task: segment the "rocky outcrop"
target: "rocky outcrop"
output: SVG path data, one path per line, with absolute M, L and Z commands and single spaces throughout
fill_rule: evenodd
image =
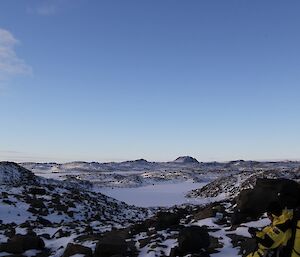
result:
M 178 239 L 178 253 L 180 253 L 184 255 L 189 254 L 195 253 L 199 253 L 203 252 L 207 250 L 210 244 L 209 235 L 207 229 L 204 227 L 195 226 L 191 226 L 189 227 L 184 228 L 179 232 Z
M 155 226 L 156 230 L 163 230 L 179 224 L 181 217 L 180 213 L 163 212 L 159 212 L 158 214 L 157 212 L 157 217 Z
M 43 240 L 34 233 L 32 234 L 22 235 L 18 234 L 14 236 L 5 243 L 0 244 L 0 252 L 6 252 L 16 254 L 24 253 L 26 251 L 31 249 L 42 250 L 45 248 L 45 244 Z
M 72 256 L 76 254 L 80 254 L 84 256 L 85 257 L 92 257 L 93 255 L 92 250 L 88 247 L 83 246 L 78 244 L 69 243 L 66 248 L 64 252 L 62 257 L 68 257 Z
M 100 239 L 96 246 L 95 252 L 94 255 L 96 257 L 110 257 L 114 255 L 120 255 L 122 256 L 126 254 L 128 246 L 124 238 L 119 235 L 115 235 L 109 234 Z
M 293 208 L 300 205 L 300 185 L 296 182 L 292 180 L 286 179 L 257 179 L 257 182 L 254 188 L 241 191 L 239 195 L 236 198 L 236 207 L 232 219 L 232 224 L 238 224 L 249 219 L 256 219 L 260 216 L 265 212 L 268 205 L 272 202 L 281 202 L 282 207 L 286 207 Z

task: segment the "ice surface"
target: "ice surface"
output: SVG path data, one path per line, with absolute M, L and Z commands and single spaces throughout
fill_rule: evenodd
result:
M 131 205 L 135 205 L 141 207 L 166 206 L 171 206 L 186 203 L 192 200 L 185 197 L 185 194 L 189 191 L 194 189 L 203 187 L 207 183 L 194 183 L 191 181 L 184 181 L 186 182 L 174 183 L 166 183 L 150 185 L 140 187 L 136 188 L 100 188 L 96 189 L 97 191 L 121 201 Z

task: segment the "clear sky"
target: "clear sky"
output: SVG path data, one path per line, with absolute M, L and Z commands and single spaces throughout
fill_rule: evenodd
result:
M 240 159 L 300 159 L 300 1 L 252 0 L 180 0 L 67 0 L 37 1 L 1 0 L 0 5 L 0 160 L 31 161 L 55 161 L 62 162 L 75 160 L 96 161 L 118 161 L 141 158 L 153 161 L 170 161 L 181 155 L 190 155 L 201 161 L 222 161 Z

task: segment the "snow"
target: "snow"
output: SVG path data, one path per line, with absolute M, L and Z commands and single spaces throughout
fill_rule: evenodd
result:
M 203 187 L 207 183 L 194 183 L 191 180 L 178 183 L 164 183 L 144 186 L 136 188 L 100 188 L 96 189 L 97 191 L 121 201 L 122 201 L 130 205 L 133 205 L 141 207 L 146 207 L 161 206 L 168 207 L 185 203 L 192 201 L 192 200 L 185 197 L 185 194 L 189 191 L 194 189 Z
M 0 206 L 0 221 L 1 219 L 3 223 L 10 223 L 14 222 L 17 224 L 18 224 L 22 223 L 31 218 L 32 215 L 33 214 L 27 211 L 26 211 L 29 207 L 29 205 L 24 203 L 18 203 L 17 206 L 18 208 L 12 205 L 9 205 L 1 203 Z
M 76 238 L 76 235 L 72 235 L 68 237 L 64 237 L 53 240 L 54 239 L 48 240 L 44 240 L 46 249 L 47 248 L 54 249 L 58 249 L 56 253 L 53 255 L 50 256 L 54 257 L 59 257 L 63 255 L 64 250 L 65 249 L 60 247 L 63 246 L 67 246 L 67 244 L 73 242 L 74 238 Z
M 178 243 L 176 239 L 169 239 L 171 238 L 164 240 L 162 245 L 157 245 L 157 242 L 153 242 L 147 245 L 142 248 L 140 248 L 140 252 L 138 256 L 139 257 L 155 257 L 163 255 L 164 256 L 169 256 L 171 249 L 178 245 Z M 147 234 L 145 233 L 139 233 L 141 234 L 137 235 L 135 239 L 137 240 L 136 247 L 139 248 L 140 246 L 138 240 L 142 239 L 147 238 Z M 165 238 L 167 237 L 167 235 L 166 231 L 161 231 L 157 233 Z M 171 233 L 174 234 L 174 232 Z
M 216 249 L 220 251 L 219 253 L 211 254 L 212 257 L 222 257 L 227 256 L 234 257 L 238 257 L 238 248 L 233 248 L 233 246 L 231 242 L 231 239 L 227 236 L 229 228 L 231 227 L 228 227 L 216 224 L 213 222 L 217 221 L 217 218 L 213 217 L 211 218 L 207 218 L 199 221 L 194 224 L 195 225 L 202 226 L 206 226 L 211 229 L 217 229 L 219 230 L 213 232 L 209 232 L 210 235 L 214 237 L 219 239 L 220 243 L 224 245 L 222 246 L 224 247 Z M 232 232 L 233 231 L 229 232 L 232 233 Z
M 244 223 L 240 224 L 248 227 L 254 227 L 259 228 L 264 227 L 270 225 L 270 219 L 266 218 L 268 217 L 263 217 L 263 218 L 256 221 L 246 222 L 248 223 Z

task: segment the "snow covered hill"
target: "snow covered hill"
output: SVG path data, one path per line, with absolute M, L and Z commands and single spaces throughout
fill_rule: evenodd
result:
M 258 178 L 273 178 L 271 179 L 280 178 L 285 178 L 293 180 L 300 182 L 300 169 L 296 168 L 288 170 L 279 168 L 280 169 L 256 171 L 257 172 L 241 172 L 234 174 L 222 176 L 213 181 L 200 189 L 196 189 L 190 192 L 187 196 L 193 198 L 201 198 L 223 196 L 223 198 L 232 198 L 236 196 L 240 191 L 246 189 L 253 188 Z
M 37 177 L 33 173 L 14 163 L 6 162 L 0 162 L 0 193 L 1 197 L 0 204 L 0 242 L 3 243 L 16 234 L 21 234 L 25 235 L 32 232 L 45 242 L 45 246 L 47 250 L 47 256 L 61 256 L 63 249 L 67 243 L 75 238 L 88 233 L 101 233 L 104 231 L 128 226 L 146 218 L 152 213 L 149 210 L 128 205 L 106 196 L 102 194 L 90 191 L 83 185 L 80 186 L 76 183 L 51 180 Z M 18 254 L 23 252 L 22 249 L 10 249 L 9 247 L 8 252 Z M 7 246 L 3 244 L 2 248 Z
M 48 178 L 54 178 L 60 180 L 71 180 L 86 181 L 100 187 L 136 187 L 167 182 L 174 182 L 187 181 L 191 180 L 195 182 L 210 182 L 220 178 L 229 177 L 224 180 L 233 180 L 232 184 L 236 183 L 237 179 L 246 177 L 254 173 L 267 171 L 283 172 L 292 170 L 296 170 L 300 168 L 300 162 L 267 162 L 245 161 L 241 160 L 224 163 L 214 162 L 200 163 L 192 157 L 186 156 L 177 158 L 174 162 L 149 162 L 143 159 L 133 161 L 129 161 L 117 163 L 79 162 L 74 162 L 62 164 L 52 163 L 21 163 L 20 165 L 30 170 L 37 175 Z M 234 176 L 242 173 L 245 173 L 239 176 Z
M 18 185 L 24 183 L 31 183 L 35 181 L 35 177 L 33 173 L 30 171 L 14 163 L 8 162 L 4 162 L 0 163 L 0 185 L 4 184 L 5 185 Z
M 108 164 L 77 162 L 64 164 L 48 163 L 44 164 L 30 163 L 18 164 L 0 161 L 0 256 L 19 255 L 31 257 L 90 256 L 98 257 L 107 256 L 163 257 L 188 256 L 235 257 L 242 256 L 249 247 L 251 240 L 247 231 L 248 227 L 261 227 L 269 223 L 264 215 L 255 221 L 232 226 L 231 219 L 234 208 L 234 199 L 243 189 L 253 188 L 258 178 L 288 178 L 296 181 L 300 180 L 300 162 L 267 162 L 235 161 L 227 163 L 183 163 L 153 163 L 142 160 Z M 207 185 L 188 194 L 189 197 L 206 199 L 213 198 L 214 202 L 209 201 L 202 205 L 185 204 L 168 208 L 141 208 L 118 201 L 95 191 L 94 186 L 108 186 L 135 187 L 151 183 L 159 184 L 168 181 L 205 181 Z M 197 255 L 188 255 L 185 244 L 197 248 Z M 52 179 L 56 177 L 61 180 Z

